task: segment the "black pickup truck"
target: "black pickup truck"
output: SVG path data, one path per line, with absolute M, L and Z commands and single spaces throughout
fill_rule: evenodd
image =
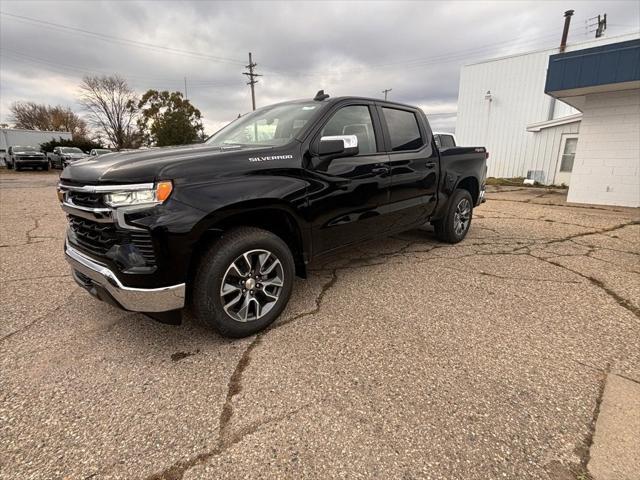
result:
M 143 312 L 175 322 L 183 308 L 189 305 L 198 319 L 227 337 L 247 336 L 267 327 L 282 312 L 291 294 L 295 276 L 306 277 L 306 266 L 311 260 L 345 246 L 431 223 L 439 240 L 453 243 L 461 241 L 469 231 L 473 208 L 483 202 L 487 153 L 484 147 L 455 147 L 439 153 L 426 117 L 419 108 L 373 99 L 353 97 L 330 98 L 321 90 L 314 99 L 287 102 L 265 107 L 239 118 L 201 144 L 115 154 L 73 162 L 61 173 L 58 196 L 70 222 L 64 250 L 76 281 L 95 296 L 127 310 Z

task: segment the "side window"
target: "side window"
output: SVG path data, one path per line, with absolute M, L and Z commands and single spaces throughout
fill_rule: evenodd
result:
M 407 111 L 390 108 L 383 108 L 383 113 L 388 129 L 391 142 L 391 151 L 397 151 L 414 150 L 420 148 L 423 143 L 415 113 Z
M 355 135 L 358 139 L 359 154 L 365 155 L 374 153 L 377 151 L 375 134 L 371 117 L 369 107 L 360 105 L 343 107 L 334 114 L 321 131 L 321 136 L 348 135 Z
M 572 172 L 578 138 L 566 138 L 565 144 L 563 153 L 561 161 L 560 172 Z
M 453 137 L 450 135 L 441 135 L 441 148 L 450 148 L 455 147 L 455 143 Z

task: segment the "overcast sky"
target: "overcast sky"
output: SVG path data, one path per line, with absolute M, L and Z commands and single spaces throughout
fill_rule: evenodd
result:
M 382 97 L 381 89 L 392 88 L 390 99 L 423 107 L 435 129 L 454 130 L 460 66 L 483 59 L 559 45 L 565 9 L 575 9 L 569 40 L 571 44 L 592 38 L 585 25 L 589 17 L 608 13 L 608 37 L 640 30 L 640 3 L 636 1 L 561 1 L 373 2 L 231 2 L 21 1 L 0 0 L 0 122 L 10 122 L 9 104 L 20 100 L 66 105 L 82 114 L 77 102 L 78 86 L 84 74 L 121 74 L 138 93 L 151 88 L 183 91 L 186 76 L 188 98 L 202 111 L 207 134 L 251 109 L 250 91 L 242 74 L 250 50 L 261 74 L 256 92 L 258 106 L 295 98 L 310 98 L 321 88 L 333 96 L 348 95 Z

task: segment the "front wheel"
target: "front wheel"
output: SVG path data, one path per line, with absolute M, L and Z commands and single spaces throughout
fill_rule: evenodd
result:
M 293 256 L 287 245 L 282 239 L 270 232 L 252 227 L 241 227 L 226 232 L 211 246 L 203 257 L 197 271 L 193 288 L 193 308 L 195 315 L 200 322 L 215 329 L 224 336 L 239 338 L 251 335 L 265 328 L 275 321 L 287 304 L 292 290 L 295 272 Z
M 458 243 L 466 237 L 471 224 L 473 212 L 473 201 L 470 194 L 467 190 L 459 189 L 454 191 L 449 200 L 449 205 L 445 217 L 439 220 L 433 222 L 437 238 L 443 242 L 452 243 Z

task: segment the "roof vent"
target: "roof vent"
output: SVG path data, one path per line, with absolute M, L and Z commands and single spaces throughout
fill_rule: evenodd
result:
M 314 98 L 314 101 L 322 101 L 330 97 L 329 96 L 329 95 L 324 93 L 324 90 L 319 90 Z

